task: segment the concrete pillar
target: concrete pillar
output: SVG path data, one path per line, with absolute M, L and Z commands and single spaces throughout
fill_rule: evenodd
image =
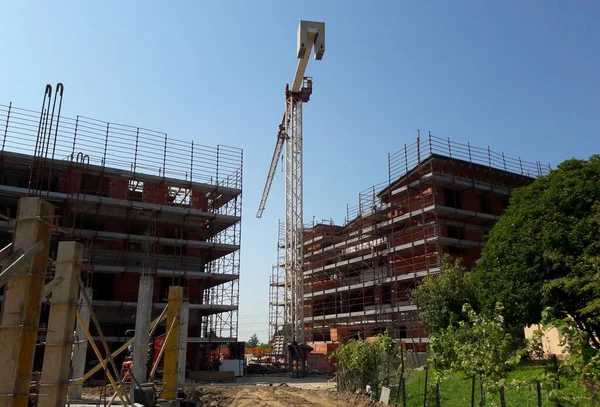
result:
M 154 276 L 144 275 L 140 277 L 139 285 L 135 326 L 135 335 L 136 339 L 133 350 L 133 365 L 132 369 L 133 377 L 140 383 L 145 383 L 147 380 L 148 339 L 150 330 L 152 307 L 153 303 Z M 135 382 L 132 378 L 131 394 L 133 398 L 133 390 Z
M 68 386 L 70 375 L 70 365 L 77 308 L 77 299 L 79 291 L 79 285 L 77 279 L 81 271 L 80 262 L 83 256 L 84 248 L 82 244 L 72 241 L 59 242 L 56 264 L 55 279 L 60 279 L 58 284 L 52 293 L 47 335 L 41 379 L 42 391 L 40 391 L 39 402 L 40 406 L 64 406 L 66 402 Z
M 43 242 L 43 249 L 28 263 L 19 268 L 7 281 L 0 319 L 0 359 L 2 366 L 0 373 L 0 407 L 28 407 L 30 386 L 42 301 L 52 228 L 52 220 L 55 210 L 54 206 L 36 197 L 20 198 L 15 234 L 13 241 L 13 251 L 27 251 L 39 241 Z
M 72 370 L 73 370 L 72 377 L 74 379 L 78 379 L 84 376 L 85 372 L 85 368 L 88 342 L 83 328 L 81 324 L 77 321 L 76 330 L 76 339 L 77 343 L 73 345 Z M 89 307 L 83 298 L 83 293 L 80 293 L 80 305 L 79 312 L 87 327 L 89 327 L 90 313 L 90 309 Z M 82 398 L 82 384 L 78 384 L 70 387 L 68 395 L 70 400 Z M 90 287 L 84 289 L 91 300 L 93 295 L 93 289 Z
M 189 302 L 186 301 L 182 303 L 180 310 L 180 324 L 179 347 L 178 370 L 178 388 L 183 388 L 185 383 L 185 376 L 187 353 L 188 330 L 189 318 Z
M 177 321 L 180 316 L 180 310 L 183 299 L 183 287 L 179 286 L 169 286 L 167 317 L 167 326 L 172 328 L 172 332 L 168 337 L 165 346 L 164 364 L 163 377 L 165 386 L 161 397 L 166 400 L 175 400 L 177 396 L 178 364 L 179 358 L 179 341 L 180 325 Z

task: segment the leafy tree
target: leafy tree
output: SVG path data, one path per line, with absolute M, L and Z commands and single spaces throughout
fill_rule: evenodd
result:
M 430 349 L 432 353 L 431 358 L 439 379 L 450 378 L 450 373 L 459 372 L 479 378 L 481 397 L 481 405 L 485 405 L 485 398 L 486 390 L 502 391 L 510 368 L 518 363 L 523 351 L 514 352 L 512 336 L 505 326 L 503 316 L 503 307 L 498 302 L 491 317 L 476 313 L 468 303 L 463 306 L 463 311 L 467 319 L 459 321 L 457 325 L 450 325 L 445 329 L 432 336 L 432 343 Z M 504 406 L 503 394 L 501 391 L 501 399 Z
M 337 361 L 338 382 L 341 390 L 345 390 L 353 392 L 357 390 L 364 390 L 368 384 L 374 389 L 374 394 L 378 395 L 380 384 L 387 384 L 390 378 L 392 366 L 398 364 L 398 368 L 403 375 L 405 366 L 404 353 L 398 344 L 386 333 L 378 335 L 373 343 L 361 338 L 350 340 L 341 346 L 329 357 Z
M 579 329 L 587 333 L 594 347 L 600 350 L 600 344 L 594 334 L 600 330 L 600 155 L 596 155 L 587 160 L 568 159 L 547 175 L 539 178 L 529 185 L 516 190 L 504 215 L 492 229 L 482 255 L 482 261 L 476 269 L 478 284 L 478 298 L 484 310 L 491 311 L 498 300 L 505 305 L 507 322 L 518 327 L 540 322 L 542 311 L 546 306 L 552 306 L 553 317 L 563 319 L 570 315 Z
M 260 343 L 260 342 L 256 334 L 252 334 L 250 338 L 246 343 L 246 346 L 250 348 L 257 348 Z
M 419 317 L 428 333 L 435 334 L 444 330 L 450 325 L 456 326 L 458 322 L 465 319 L 462 309 L 465 302 L 477 309 L 476 293 L 473 275 L 462 266 L 460 259 L 453 260 L 450 256 L 446 256 L 443 261 L 440 274 L 425 278 L 421 284 L 412 291 L 411 296 L 419 310 Z
M 531 346 L 535 347 L 543 331 L 552 327 L 558 330 L 560 337 L 559 345 L 571 356 L 559 365 L 558 371 L 545 374 L 543 380 L 547 386 L 554 389 L 549 393 L 553 400 L 569 406 L 600 406 L 600 353 L 591 346 L 590 338 L 588 334 L 580 329 L 572 318 L 556 319 L 551 317 L 551 309 L 549 308 L 543 311 L 542 330 L 537 331 L 531 341 Z M 569 389 L 555 387 L 559 376 L 572 378 L 580 385 L 580 389 L 573 391 Z

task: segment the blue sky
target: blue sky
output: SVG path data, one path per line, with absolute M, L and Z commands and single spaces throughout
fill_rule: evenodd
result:
M 314 95 L 304 109 L 305 157 L 305 222 L 314 217 L 343 221 L 347 203 L 356 204 L 358 191 L 387 178 L 387 154 L 414 140 L 417 129 L 463 142 L 554 165 L 570 157 L 585 158 L 600 151 L 600 80 L 599 2 L 519 1 L 257 1 L 5 2 L 0 11 L 0 103 L 14 102 L 19 107 L 38 109 L 45 83 L 65 83 L 64 116 L 82 115 L 164 131 L 170 136 L 206 144 L 225 144 L 244 148 L 244 199 L 240 303 L 240 338 L 245 340 L 255 331 L 263 342 L 267 340 L 268 280 L 276 255 L 277 221 L 283 214 L 283 174 L 278 172 L 263 219 L 255 218 L 284 105 L 284 85 L 292 80 L 296 65 L 296 30 L 299 19 L 327 22 L 326 53 L 322 61 L 311 60 L 306 73 L 314 77 Z

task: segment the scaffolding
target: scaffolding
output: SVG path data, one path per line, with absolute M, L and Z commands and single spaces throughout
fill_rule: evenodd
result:
M 99 320 L 109 325 L 107 339 L 113 342 L 122 342 L 125 330 L 133 328 L 131 316 L 135 311 L 137 285 L 131 276 L 146 274 L 155 275 L 161 287 L 176 284 L 184 285 L 191 304 L 190 335 L 198 343 L 237 342 L 242 202 L 242 171 L 243 153 L 241 149 L 222 145 L 212 147 L 170 137 L 166 133 L 79 116 L 72 118 L 60 116 L 61 96 L 58 110 L 51 108 L 47 90 L 41 112 L 0 104 L 0 209 L 2 214 L 1 233 L 14 231 L 13 219 L 18 198 L 24 196 L 39 196 L 60 207 L 55 222 L 60 233 L 54 240 L 73 239 L 84 243 L 88 260 L 86 283 L 104 294 L 94 298 Z M 165 304 L 166 292 L 156 289 L 155 309 Z
M 404 145 L 401 150 L 388 155 L 388 179 L 358 193 L 358 204 L 346 207 L 346 218 L 342 225 L 313 222 L 304 229 L 304 312 L 306 340 L 312 343 L 334 343 L 356 336 L 368 337 L 387 330 L 395 338 L 402 340 L 416 351 L 424 351 L 428 338 L 418 320 L 417 307 L 410 301 L 410 292 L 424 277 L 439 273 L 444 254 L 462 258 L 466 267 L 473 267 L 480 254 L 487 233 L 502 214 L 511 191 L 548 172 L 551 166 L 507 157 L 502 153 L 442 139 L 430 134 L 424 138 L 419 135 L 414 143 Z
M 285 319 L 284 315 L 285 311 L 285 253 L 283 249 L 285 245 L 284 236 L 285 231 L 283 222 L 279 221 L 278 228 L 277 253 L 277 263 L 272 266 L 272 270 L 269 287 L 269 342 L 273 347 L 274 353 L 277 353 L 274 345 L 281 341 L 279 337 L 283 338 L 283 335 Z M 280 352 L 283 353 L 283 348 Z

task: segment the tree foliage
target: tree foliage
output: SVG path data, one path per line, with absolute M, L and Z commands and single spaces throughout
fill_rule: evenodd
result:
M 518 363 L 522 354 L 522 351 L 514 351 L 512 334 L 505 327 L 503 315 L 503 307 L 498 302 L 491 317 L 476 313 L 469 304 L 464 304 L 463 309 L 466 319 L 460 321 L 455 325 L 451 325 L 432 336 L 432 343 L 430 348 L 432 361 L 439 379 L 443 379 L 449 377 L 451 373 L 460 372 L 470 377 L 475 376 L 479 379 L 482 402 L 485 398 L 485 390 L 500 390 L 504 385 L 510 368 Z
M 450 256 L 446 256 L 443 261 L 440 274 L 434 276 L 426 277 L 421 284 L 412 291 L 411 296 L 419 310 L 419 317 L 428 333 L 436 334 L 446 329 L 449 325 L 457 326 L 458 322 L 465 319 L 462 309 L 464 304 L 468 304 L 473 308 L 477 309 L 476 293 L 473 275 L 466 270 L 461 264 L 460 259 L 453 260 Z
M 246 346 L 250 348 L 255 348 L 259 346 L 260 344 L 260 342 L 256 334 L 252 334 L 250 338 L 246 343 Z
M 599 275 L 600 255 L 600 156 L 596 155 L 587 160 L 568 159 L 547 175 L 539 178 L 529 185 L 514 191 L 504 215 L 491 231 L 482 256 L 482 261 L 476 269 L 478 288 L 478 298 L 483 309 L 490 312 L 498 300 L 505 305 L 507 322 L 519 327 L 540 322 L 543 308 L 552 306 L 553 317 L 563 319 L 570 315 L 579 329 L 586 332 L 596 348 L 600 350 L 600 345 L 594 337 L 593 332 L 600 332 L 600 279 Z
M 342 345 L 329 357 L 337 361 L 338 382 L 341 389 L 353 392 L 357 390 L 364 390 L 368 384 L 378 393 L 381 384 L 387 384 L 395 365 L 404 372 L 404 353 L 398 344 L 386 333 L 379 334 L 372 343 L 364 339 L 352 339 Z
M 542 329 L 535 333 L 531 341 L 531 347 L 535 348 L 542 337 L 543 332 L 551 328 L 556 328 L 560 336 L 559 346 L 571 356 L 559 365 L 558 371 L 546 373 L 543 379 L 546 384 L 553 389 L 550 395 L 552 399 L 565 405 L 574 406 L 600 406 L 600 353 L 592 346 L 588 333 L 580 329 L 572 318 L 557 319 L 552 317 L 551 308 L 543 310 Z M 558 388 L 554 385 L 560 378 L 565 376 L 575 380 L 583 391 L 568 391 L 570 389 Z

